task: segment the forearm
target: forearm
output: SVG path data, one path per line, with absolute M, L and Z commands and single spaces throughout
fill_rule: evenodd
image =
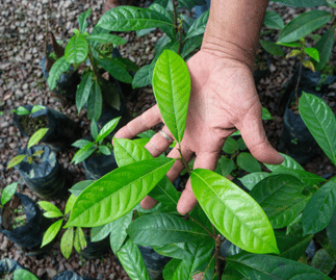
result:
M 259 33 L 268 3 L 268 0 L 212 0 L 210 10 L 210 14 L 205 33 L 202 46 L 202 50 L 211 52 L 219 56 L 231 58 L 245 62 L 252 70 L 253 68 L 255 53 L 258 46 Z

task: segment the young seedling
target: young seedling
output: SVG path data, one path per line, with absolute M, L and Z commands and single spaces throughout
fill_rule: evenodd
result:
M 7 170 L 19 164 L 27 157 L 28 159 L 28 163 L 32 163 L 34 159 L 34 157 L 38 157 L 42 155 L 43 153 L 43 151 L 36 151 L 32 156 L 22 155 L 15 156 L 15 157 L 11 159 L 9 163 L 8 162 Z M 29 149 L 30 148 L 35 145 L 44 137 L 48 130 L 47 128 L 43 128 L 41 129 L 40 129 L 33 134 L 29 140 L 27 148 Z
M 51 203 L 46 201 L 42 201 L 38 202 L 39 206 L 45 211 L 46 211 L 43 215 L 47 218 L 53 219 L 56 218 L 61 218 L 55 222 L 48 228 L 43 237 L 41 248 L 45 246 L 54 240 L 59 232 L 62 226 L 64 221 L 66 222 L 69 218 L 70 212 L 76 199 L 76 196 L 72 194 L 69 198 L 66 204 L 65 208 L 64 213 L 54 205 Z M 87 244 L 83 230 L 79 227 L 76 228 L 70 227 L 64 233 L 61 239 L 60 246 L 61 251 L 64 257 L 67 259 L 69 258 L 72 252 L 73 246 L 78 253 L 79 253 L 86 248 Z
M 92 142 L 88 140 L 81 139 L 72 144 L 72 146 L 79 148 L 79 149 L 74 156 L 71 162 L 77 164 L 85 160 L 95 152 L 100 153 L 106 155 L 110 155 L 113 148 L 111 143 L 103 144 L 104 140 L 116 127 L 121 117 L 119 117 L 110 121 L 103 127 L 98 134 L 98 127 L 95 121 L 96 120 L 92 120 L 91 125 L 91 134 L 94 140 Z
M 27 110 L 25 107 L 21 106 L 20 106 L 17 108 L 12 110 L 11 113 L 15 113 L 15 114 L 20 116 L 32 114 L 40 110 L 45 109 L 45 107 L 41 105 L 34 105 L 31 110 L 32 111 Z

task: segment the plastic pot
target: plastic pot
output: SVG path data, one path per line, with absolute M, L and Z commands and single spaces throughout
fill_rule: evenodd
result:
M 6 230 L 1 227 L 2 221 L 2 212 L 0 208 L 1 217 L 0 218 L 0 233 L 1 233 L 15 243 L 19 248 L 28 253 L 28 255 L 35 255 L 43 253 L 48 249 L 48 246 L 40 248 L 42 241 L 44 233 L 50 224 L 50 220 L 45 218 L 42 213 L 38 206 L 27 196 L 22 194 L 16 193 L 16 195 L 21 201 L 26 217 L 27 223 L 10 231 Z
M 105 155 L 93 156 L 83 161 L 83 166 L 85 170 L 86 174 L 86 179 L 89 180 L 96 180 L 100 178 L 118 167 L 114 156 L 114 152 L 112 150 L 112 154 L 108 156 Z
M 91 237 L 86 235 L 85 237 L 87 242 L 87 247 L 83 250 L 80 253 L 80 255 L 87 259 L 97 259 L 99 258 L 106 252 L 110 249 L 109 242 L 109 237 L 106 238 L 98 242 L 91 242 L 90 238 Z
M 54 150 L 59 151 L 69 147 L 77 140 L 81 137 L 82 131 L 78 124 L 77 124 L 71 119 L 65 115 L 61 113 L 46 107 L 28 116 L 32 117 L 34 119 L 38 118 L 46 120 L 47 125 L 45 126 L 49 129 L 47 133 L 41 141 L 51 146 Z M 24 136 L 30 137 L 33 133 L 29 131 L 30 135 L 26 132 L 25 127 L 22 127 L 20 123 L 25 116 L 19 116 L 14 113 L 14 122 Z M 22 107 L 25 107 L 29 112 L 32 109 L 33 105 L 26 105 Z
M 52 280 L 94 280 L 94 279 L 86 277 L 82 277 L 80 276 L 76 273 L 72 271 L 66 271 L 61 273 L 60 273 L 55 276 Z
M 38 145 L 39 146 L 34 146 L 27 150 L 27 147 L 19 153 L 22 154 L 26 154 L 31 157 L 35 152 L 39 151 L 43 151 L 43 154 L 34 159 L 32 163 L 28 163 L 28 156 L 19 164 L 14 168 L 19 170 L 21 176 L 24 180 L 28 187 L 33 191 L 40 197 L 44 199 L 49 199 L 62 197 L 66 192 L 65 184 L 66 185 L 67 174 L 63 167 L 58 163 L 55 152 L 48 146 Z
M 279 148 L 280 151 L 287 154 L 297 160 L 301 165 L 306 163 L 315 157 L 319 150 L 319 146 L 307 128 L 297 110 L 295 112 L 289 107 L 296 95 L 296 86 L 298 79 L 299 68 L 298 68 L 287 87 L 282 102 L 286 101 L 286 106 L 285 110 L 282 134 L 281 133 Z M 336 81 L 336 77 L 330 76 L 323 80 L 320 72 L 312 72 L 310 69 L 302 67 L 302 71 L 297 92 L 297 96 L 300 97 L 303 91 L 307 93 L 313 94 L 319 97 L 328 92 L 328 88 L 330 84 Z

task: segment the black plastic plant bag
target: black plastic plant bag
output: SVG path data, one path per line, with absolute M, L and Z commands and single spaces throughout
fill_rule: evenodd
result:
M 86 179 L 89 180 L 97 180 L 118 167 L 114 156 L 114 152 L 112 150 L 112 154 L 108 156 L 106 155 L 93 156 L 83 161 L 83 165 L 86 173 Z
M 43 116 L 47 117 L 47 125 L 48 131 L 41 141 L 51 146 L 54 150 L 59 151 L 71 147 L 72 142 L 73 143 L 81 137 L 82 131 L 78 124 L 77 124 L 71 119 L 65 115 L 50 108 L 46 107 L 29 115 L 33 118 L 37 118 Z M 24 129 L 20 125 L 19 121 L 21 116 L 14 114 L 14 121 L 16 125 L 20 131 L 23 135 L 28 136 Z M 25 107 L 29 112 L 32 109 L 33 105 L 26 105 L 22 107 Z
M 283 128 L 280 140 L 279 150 L 284 153 L 285 153 L 297 160 L 300 164 L 304 164 L 314 158 L 319 150 L 319 146 L 311 134 L 298 113 L 290 109 L 290 103 L 294 100 L 299 73 L 299 68 L 298 68 L 287 87 L 283 97 L 282 102 L 286 101 L 286 105 L 284 117 Z M 303 91 L 321 97 L 328 92 L 330 84 L 336 81 L 336 77 L 332 76 L 325 78 L 321 77 L 321 72 L 313 72 L 309 69 L 302 67 L 302 71 L 297 92 L 297 96 L 300 97 Z
M 98 242 L 91 242 L 90 238 L 89 236 L 85 236 L 87 243 L 87 247 L 80 252 L 80 255 L 85 258 L 88 259 L 97 259 L 101 257 L 102 255 L 110 249 L 109 243 L 109 239 L 108 237 Z
M 13 242 L 20 248 L 25 251 L 33 255 L 45 252 L 49 248 L 47 247 L 40 248 L 42 241 L 44 233 L 50 224 L 50 220 L 45 218 L 42 213 L 38 206 L 27 196 L 22 194 L 16 193 L 16 195 L 21 201 L 26 217 L 27 222 L 24 226 L 18 227 L 10 231 L 6 230 L 1 227 L 2 220 L 2 216 L 0 216 L 0 233 L 1 233 L 8 238 Z
M 44 151 L 42 155 L 38 156 L 32 163 L 28 163 L 28 159 L 27 157 L 19 164 L 14 168 L 19 170 L 21 176 L 24 180 L 28 187 L 33 191 L 40 197 L 44 199 L 59 198 L 67 192 L 65 187 L 67 178 L 66 172 L 60 164 L 58 163 L 55 152 L 48 146 L 38 145 L 39 146 L 34 146 L 27 150 L 27 147 L 19 153 L 22 154 L 26 154 L 29 156 L 31 156 L 38 151 Z
M 94 280 L 94 279 L 86 277 L 82 277 L 80 276 L 76 273 L 72 271 L 66 271 L 61 273 L 60 273 L 55 276 L 52 280 Z
M 0 279 L 4 279 L 2 277 L 7 274 L 11 274 L 15 272 L 13 271 L 19 270 L 24 268 L 19 264 L 19 263 L 14 260 L 7 258 L 0 260 Z M 13 277 L 12 278 L 13 280 Z

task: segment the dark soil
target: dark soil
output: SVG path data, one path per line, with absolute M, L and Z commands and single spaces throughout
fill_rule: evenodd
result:
M 5 229 L 10 231 L 16 228 L 23 226 L 27 223 L 26 216 L 20 199 L 16 196 L 14 196 L 10 202 L 5 205 L 5 206 L 2 210 L 2 220 L 1 227 Z
M 29 137 L 33 135 L 36 131 L 42 128 L 46 128 L 48 124 L 48 119 L 46 116 L 42 116 L 34 118 L 28 115 L 27 115 L 20 116 L 19 121 L 19 123 L 20 125 L 24 131 Z

